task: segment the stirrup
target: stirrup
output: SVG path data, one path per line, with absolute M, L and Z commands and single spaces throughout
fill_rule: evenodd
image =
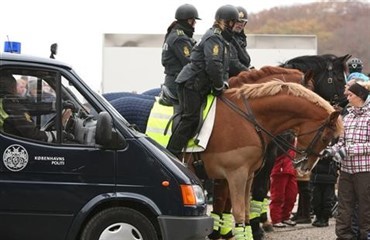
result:
M 220 231 L 222 238 L 227 239 L 232 238 L 233 236 L 233 215 L 230 213 L 223 213 L 222 215 L 221 226 Z

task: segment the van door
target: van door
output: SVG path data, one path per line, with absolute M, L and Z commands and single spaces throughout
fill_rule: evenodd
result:
M 112 150 L 102 150 L 95 145 L 95 127 L 98 110 L 84 98 L 63 73 L 55 70 L 24 67 L 0 68 L 0 76 L 5 72 L 16 78 L 28 79 L 28 95 L 12 99 L 8 96 L 0 96 L 0 99 L 6 99 L 1 102 L 9 105 L 0 107 L 0 111 L 3 115 L 0 131 L 0 153 L 2 157 L 0 169 L 0 238 L 9 240 L 40 239 L 65 239 L 73 220 L 87 202 L 95 198 L 104 198 L 115 193 L 114 165 L 116 152 Z M 23 115 L 8 109 L 13 105 L 22 104 L 21 110 L 29 110 Z M 29 123 L 34 124 L 33 134 L 29 134 L 30 128 Z M 72 113 L 69 118 L 63 119 L 66 112 Z M 15 126 L 15 122 L 22 126 Z

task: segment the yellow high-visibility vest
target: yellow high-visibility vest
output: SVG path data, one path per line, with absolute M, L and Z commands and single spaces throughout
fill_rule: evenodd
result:
M 146 133 L 149 137 L 153 139 L 161 145 L 166 147 L 169 141 L 170 137 L 172 133 L 171 131 L 172 127 L 172 121 L 170 124 L 167 131 L 166 135 L 164 134 L 166 126 L 168 125 L 170 118 L 174 115 L 173 108 L 174 107 L 161 105 L 161 104 L 156 100 L 151 110 L 147 124 Z M 205 108 L 203 112 L 203 118 L 205 118 L 210 109 L 212 104 L 215 97 L 210 94 L 207 98 L 207 103 Z M 193 139 L 189 141 L 189 147 L 196 145 Z
M 5 111 L 3 107 L 3 100 L 1 97 L 0 102 L 0 130 L 3 131 L 3 126 L 5 119 L 9 117 L 9 116 Z

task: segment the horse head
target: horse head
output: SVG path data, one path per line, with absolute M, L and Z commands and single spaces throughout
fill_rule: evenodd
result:
M 352 56 L 348 55 L 349 54 L 339 57 L 332 54 L 325 54 L 323 55 L 313 55 L 301 56 L 291 59 L 284 63 L 279 66 L 283 66 L 282 67 L 298 69 L 305 73 L 312 69 L 313 73 L 313 77 L 314 81 L 313 86 L 315 88 L 312 90 L 318 94 L 333 105 L 338 104 L 344 100 L 345 100 L 344 91 L 344 87 L 346 83 L 345 79 L 346 77 L 346 62 Z
M 343 129 L 342 122 L 340 116 L 340 110 L 336 110 L 331 112 L 325 121 L 320 124 L 312 129 L 311 125 L 300 126 L 299 134 L 297 136 L 298 141 L 297 145 L 297 149 L 302 149 L 297 151 L 297 155 L 293 162 L 299 174 L 303 175 L 309 171 L 313 169 L 317 162 L 322 156 L 321 152 L 330 142 L 336 138 L 342 133 Z

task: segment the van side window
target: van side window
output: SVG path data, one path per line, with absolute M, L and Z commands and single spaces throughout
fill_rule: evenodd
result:
M 11 70 L 1 69 L 0 74 L 0 93 L 1 125 L 0 129 L 6 133 L 25 138 L 29 138 L 35 140 L 43 141 L 52 143 L 55 140 L 57 135 L 51 131 L 44 131 L 40 129 L 41 120 L 47 121 L 47 115 L 55 113 L 53 101 L 56 93 L 50 92 L 47 98 L 43 90 L 43 80 L 34 76 L 25 74 L 20 74 L 15 70 Z M 37 87 L 38 85 L 38 90 L 33 89 Z M 42 120 L 41 115 L 45 117 Z
M 91 104 L 87 101 L 74 85 L 69 82 L 67 77 L 61 73 L 53 71 L 29 69 L 11 69 L 0 69 L 0 131 L 15 136 L 32 140 L 51 143 L 95 145 L 95 129 L 97 117 L 97 112 Z
M 78 90 L 73 84 L 69 82 L 66 78 L 62 77 L 62 83 L 63 99 L 64 103 L 70 102 L 74 105 L 74 109 L 72 109 L 72 114 L 68 121 L 65 125 L 65 131 L 73 135 L 74 138 L 73 141 L 75 143 L 87 145 L 95 145 L 95 134 L 97 119 L 98 114 L 96 110 L 86 99 Z

